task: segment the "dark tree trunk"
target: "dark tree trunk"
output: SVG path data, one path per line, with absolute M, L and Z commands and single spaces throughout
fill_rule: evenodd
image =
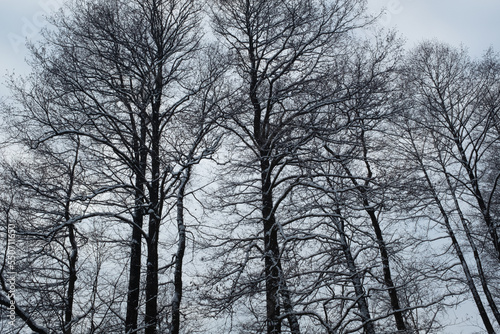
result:
M 143 211 L 141 207 L 134 209 L 134 215 L 133 220 L 134 226 L 132 226 L 132 238 L 130 248 L 130 265 L 127 302 L 127 314 L 125 320 L 125 333 L 134 333 L 137 329 L 137 321 L 139 305 L 139 300 L 141 277 L 141 248 L 142 230 L 144 218 L 142 211 Z M 136 200 L 136 203 L 140 203 L 140 200 Z
M 76 268 L 78 253 L 78 249 L 76 241 L 74 225 L 70 225 L 68 228 L 70 244 L 71 244 L 71 251 L 69 259 L 69 270 L 68 285 L 66 307 L 65 313 L 65 317 L 64 334 L 71 334 L 72 332 L 73 309 L 75 289 L 75 285 L 77 278 L 77 272 Z
M 453 230 L 447 214 L 435 190 L 431 180 L 421 159 L 418 158 L 421 171 L 423 172 L 426 181 L 429 187 L 430 192 L 435 203 L 438 207 L 454 249 L 463 269 L 469 289 L 472 295 L 483 323 L 486 329 L 489 334 L 494 334 L 495 332 L 488 315 L 485 309 L 467 263 L 457 239 Z M 416 147 L 413 148 L 417 151 Z
M 159 117 L 160 103 L 153 103 L 152 119 L 151 121 L 152 125 L 151 174 L 152 180 L 149 189 L 150 199 L 149 208 L 149 222 L 147 244 L 147 248 L 148 252 L 147 257 L 146 286 L 146 313 L 145 317 L 146 325 L 145 334 L 157 334 L 158 312 L 157 306 L 158 290 L 158 251 L 159 231 L 161 219 L 161 209 L 162 205 L 161 200 L 160 169 L 159 144 L 160 136 L 160 124 Z M 158 91 L 158 100 L 161 95 Z
M 262 209 L 265 259 L 266 289 L 267 317 L 267 334 L 274 334 L 281 333 L 281 308 L 280 295 L 289 325 L 291 334 L 300 334 L 300 326 L 296 314 L 294 313 L 293 306 L 282 268 L 280 256 L 281 256 L 278 238 L 278 227 L 274 213 L 273 192 L 271 182 L 271 165 L 267 157 L 269 153 L 262 150 L 261 155 Z
M 267 331 L 268 334 L 281 334 L 280 305 L 279 295 L 280 279 L 279 258 L 280 254 L 278 242 L 278 232 L 275 219 L 273 212 L 273 205 L 272 192 L 269 171 L 270 165 L 267 159 L 267 153 L 262 153 L 261 163 L 262 185 L 262 208 L 265 261 L 265 275 L 266 279 Z
M 146 128 L 146 115 L 143 110 L 140 117 L 140 136 L 134 140 L 135 161 L 137 169 L 135 179 L 135 204 L 133 217 L 129 277 L 126 318 L 125 323 L 125 333 L 134 333 L 137 329 L 140 288 L 141 272 L 141 258 L 142 254 L 141 249 L 144 218 L 144 194 L 146 181 L 145 177 L 146 171 L 147 149 L 145 146 L 147 129 Z
M 384 277 L 384 283 L 387 288 L 393 313 L 398 331 L 405 331 L 407 330 L 396 289 L 392 277 L 389 257 L 386 244 L 383 235 L 378 218 L 376 214 L 375 210 L 369 201 L 366 187 L 364 187 L 369 185 L 361 186 L 356 178 L 355 178 L 346 164 L 342 163 L 343 167 L 353 184 L 362 196 L 364 208 L 370 218 L 371 223 L 374 230 L 381 259 Z M 370 164 L 368 160 L 364 131 L 362 131 L 361 138 L 363 146 L 363 158 L 367 171 L 367 183 L 372 177 L 372 172 Z M 326 146 L 324 147 L 330 152 L 328 153 L 335 154 L 332 150 Z M 341 161 L 339 156 L 335 157 Z
M 170 334 L 179 334 L 180 328 L 180 305 L 182 300 L 183 286 L 182 276 L 183 264 L 183 260 L 185 252 L 186 242 L 186 228 L 184 222 L 184 203 L 185 189 L 190 177 L 190 167 L 187 167 L 184 177 L 181 179 L 181 183 L 178 191 L 177 204 L 177 214 L 178 236 L 179 236 L 177 253 L 175 260 L 174 283 L 174 294 L 172 302 L 172 321 Z
M 397 291 L 392 279 L 392 275 L 390 267 L 389 257 L 386 244 L 383 237 L 379 222 L 374 210 L 370 209 L 366 205 L 366 211 L 370 217 L 372 225 L 374 229 L 380 254 L 383 267 L 384 279 L 384 284 L 386 285 L 387 289 L 390 299 L 391 307 L 394 313 L 394 317 L 398 331 L 407 331 L 400 305 L 398 296 Z
M 478 205 L 480 212 L 483 217 L 485 224 L 492 239 L 492 241 L 496 254 L 497 259 L 500 261 L 500 242 L 496 226 L 491 216 L 489 208 L 487 205 L 479 186 L 478 180 L 478 176 L 475 174 L 470 162 L 467 158 L 465 150 L 462 145 L 462 143 L 459 139 L 459 133 L 454 129 L 452 124 L 450 124 L 451 130 L 454 137 L 455 144 L 459 152 L 462 166 L 464 167 L 467 172 L 468 177 L 471 184 L 472 191 Z
M 450 178 L 445 166 L 443 164 L 443 171 L 455 205 L 457 211 L 465 233 L 472 250 L 476 264 L 478 274 L 484 294 L 488 302 L 488 304 L 498 324 L 500 324 L 500 313 L 495 301 L 491 293 L 484 271 L 481 258 L 468 224 L 468 223 L 461 209 Z
M 365 334 L 375 334 L 375 331 L 373 323 L 371 319 L 367 297 L 363 286 L 362 279 L 356 265 L 354 257 L 352 254 L 350 246 L 346 236 L 344 224 L 342 218 L 333 217 L 340 237 L 340 241 L 343 253 L 345 257 L 351 280 L 353 284 L 360 316 Z M 340 217 L 340 210 L 336 210 L 338 217 Z
M 161 161 L 160 156 L 161 124 L 161 118 L 162 96 L 164 85 L 163 67 L 165 63 L 165 46 L 164 41 L 165 35 L 163 18 L 160 10 L 161 6 L 159 2 L 153 1 L 152 16 L 152 37 L 156 47 L 156 54 L 154 74 L 155 79 L 153 93 L 151 97 L 151 146 L 150 150 L 151 164 L 151 181 L 149 185 L 149 209 L 148 246 L 146 280 L 146 312 L 145 317 L 146 325 L 145 334 L 156 334 L 158 322 L 158 307 L 157 303 L 158 295 L 158 251 L 159 233 L 163 206 L 162 185 L 160 178 Z
M 280 294 L 282 298 L 283 302 L 283 308 L 286 314 L 287 319 L 289 323 L 290 329 L 290 334 L 300 334 L 300 326 L 298 320 L 298 318 L 293 309 L 293 305 L 291 301 L 290 291 L 288 289 L 285 279 L 282 272 L 281 274 L 280 287 Z M 279 260 L 278 265 L 281 273 L 281 261 Z
M 147 242 L 147 255 L 146 278 L 146 308 L 145 321 L 146 325 L 145 334 L 157 334 L 158 311 L 157 309 L 158 287 L 158 242 L 161 214 L 159 208 L 159 203 L 158 192 L 153 192 L 150 197 L 151 205 L 149 217 L 148 235 Z M 159 185 L 158 180 L 153 180 L 151 188 L 157 190 Z M 152 168 L 154 173 L 160 170 L 157 168 Z
M 157 332 L 158 313 L 157 309 L 158 287 L 158 245 L 159 219 L 156 218 L 156 213 L 151 213 L 149 221 L 148 238 L 148 247 L 146 281 L 146 295 L 145 334 L 156 334 Z
M 66 303 L 65 307 L 64 326 L 64 334 L 72 334 L 73 309 L 75 290 L 75 286 L 77 278 L 77 267 L 76 269 L 78 254 L 78 246 L 76 241 L 75 228 L 73 224 L 68 224 L 68 236 L 71 247 L 71 250 L 69 254 L 69 260 L 68 267 L 69 271 Z M 71 220 L 71 212 L 70 207 L 75 178 L 75 170 L 78 163 L 79 147 L 79 143 L 78 141 L 75 156 L 75 158 L 69 172 L 69 183 L 66 195 L 67 195 L 64 211 L 64 217 L 67 222 Z
M 451 240 L 456 253 L 461 263 L 464 273 L 466 277 L 467 283 L 477 307 L 481 318 L 486 329 L 489 334 L 494 334 L 495 332 L 492 325 L 488 315 L 485 309 L 481 299 L 478 291 L 476 287 L 469 269 L 468 265 L 457 240 L 449 222 L 447 217 L 443 217 L 448 231 L 448 234 Z
M 141 268 L 141 242 L 143 222 L 143 217 L 142 208 L 136 208 L 134 213 L 133 222 L 131 244 L 129 279 L 128 287 L 127 306 L 125 325 L 125 330 L 126 334 L 133 333 L 137 330 L 137 328 L 140 288 Z M 141 202 L 136 200 L 136 203 Z

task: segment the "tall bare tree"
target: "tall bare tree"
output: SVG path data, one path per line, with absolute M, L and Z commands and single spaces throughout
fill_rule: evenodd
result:
M 30 90 L 17 86 L 18 100 L 24 108 L 19 114 L 19 120 L 26 123 L 29 134 L 34 146 L 56 137 L 80 136 L 88 143 L 85 151 L 101 164 L 97 172 L 102 185 L 93 188 L 94 194 L 100 194 L 103 199 L 98 205 L 98 210 L 129 225 L 131 229 L 129 266 L 126 312 L 124 319 L 125 332 L 133 333 L 145 327 L 145 333 L 152 334 L 158 331 L 165 307 L 158 305 L 160 256 L 159 244 L 161 227 L 168 218 L 171 207 L 177 205 L 179 214 L 179 249 L 176 262 L 174 308 L 173 332 L 178 331 L 182 283 L 180 279 L 185 230 L 182 223 L 182 199 L 186 194 L 192 166 L 213 153 L 218 139 L 205 137 L 213 129 L 212 108 L 208 98 L 213 98 L 211 83 L 221 74 L 214 68 L 208 70 L 207 62 L 198 61 L 200 52 L 199 4 L 188 0 L 108 1 L 77 1 L 69 4 L 63 12 L 52 20 L 53 29 L 46 33 L 46 38 L 40 47 L 33 47 L 34 76 L 28 79 Z M 122 240 L 120 235 L 111 242 L 119 244 Z M 140 325 L 141 308 L 145 321 Z M 144 264 L 143 248 L 145 244 L 146 255 Z
M 491 182 L 491 174 L 497 175 L 497 171 L 489 172 L 488 160 L 497 144 L 499 138 L 494 129 L 493 116 L 495 112 L 491 107 L 491 90 L 492 69 L 485 69 L 486 60 L 481 61 L 471 61 L 465 49 L 456 49 L 445 44 L 434 41 L 422 43 L 410 53 L 404 66 L 402 87 L 404 91 L 407 124 L 402 120 L 400 125 L 405 124 L 411 145 L 414 159 L 426 181 L 430 196 L 441 215 L 440 223 L 444 225 L 463 269 L 466 281 L 487 331 L 495 332 L 481 298 L 486 298 L 487 303 L 498 323 L 499 317 L 498 308 L 490 288 L 495 285 L 491 280 L 492 276 L 484 270 L 483 262 L 491 263 L 498 268 L 498 227 L 492 215 L 492 198 L 496 190 L 495 181 Z M 477 274 L 466 254 L 467 249 L 471 249 Z M 483 291 L 476 287 L 475 277 L 477 276 Z M 488 236 L 485 240 L 480 232 L 486 232 Z M 482 244 L 483 252 L 478 249 L 477 244 Z M 465 241 L 460 238 L 461 234 L 465 235 Z M 440 182 L 446 186 L 439 186 Z
M 493 119 L 495 112 L 490 112 L 484 108 L 484 102 L 488 97 L 488 91 L 491 81 L 487 72 L 481 72 L 478 68 L 478 62 L 472 61 L 464 49 L 455 49 L 443 43 L 435 42 L 425 42 L 415 49 L 407 61 L 408 65 L 405 75 L 408 79 L 407 93 L 412 94 L 413 107 L 417 110 L 423 111 L 426 116 L 423 120 L 429 123 L 423 125 L 437 132 L 448 144 L 452 142 L 453 146 L 445 145 L 461 168 L 454 177 L 459 179 L 475 203 L 476 210 L 482 217 L 483 225 L 489 236 L 489 243 L 497 259 L 500 259 L 498 227 L 491 214 L 490 198 L 496 187 L 488 185 L 488 180 L 483 176 L 486 166 L 483 162 L 498 140 L 498 135 L 493 132 Z
M 288 236 L 280 217 L 280 206 L 298 182 L 301 172 L 293 169 L 302 148 L 314 137 L 315 129 L 320 126 L 323 111 L 330 105 L 338 102 L 337 90 L 319 90 L 326 82 L 336 54 L 346 50 L 353 31 L 366 23 L 363 18 L 364 1 L 273 1 L 251 0 L 246 1 L 214 1 L 211 12 L 214 32 L 221 37 L 229 53 L 231 68 L 228 80 L 235 89 L 226 110 L 227 127 L 244 153 L 233 156 L 233 161 L 238 164 L 243 174 L 237 189 L 244 192 L 238 195 L 249 196 L 249 203 L 259 211 L 258 219 L 263 226 L 258 236 L 252 233 L 248 235 L 248 250 L 261 249 L 263 260 L 266 310 L 265 325 L 267 334 L 282 333 L 282 321 L 286 318 L 290 333 L 300 333 L 299 317 L 285 270 L 283 241 Z

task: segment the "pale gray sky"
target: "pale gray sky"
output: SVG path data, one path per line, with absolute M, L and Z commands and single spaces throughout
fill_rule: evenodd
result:
M 382 24 L 399 30 L 407 39 L 407 46 L 411 47 L 423 39 L 434 38 L 445 41 L 455 45 L 462 43 L 468 47 L 473 56 L 480 56 L 490 45 L 500 52 L 500 0 L 368 0 L 369 8 L 373 13 L 379 12 L 384 6 L 387 10 L 387 14 L 382 17 Z M 18 74 L 24 74 L 29 70 L 25 64 L 26 50 L 24 43 L 26 39 L 36 39 L 38 31 L 43 24 L 43 16 L 57 8 L 63 0 L 0 0 L 0 74 L 2 79 L 7 72 L 14 72 Z M 4 95 L 7 90 L 0 86 L 0 96 Z
M 29 68 L 26 64 L 27 49 L 25 46 L 26 40 L 36 40 L 39 36 L 39 31 L 43 27 L 46 15 L 50 15 L 59 7 L 63 0 L 0 0 L 0 98 L 5 95 L 7 91 L 4 86 L 4 79 L 6 75 L 14 72 L 16 74 L 25 74 L 29 72 Z
M 461 43 L 468 47 L 472 56 L 481 56 L 488 47 L 493 46 L 495 50 L 500 51 L 500 0 L 368 0 L 370 10 L 379 11 L 385 6 L 386 12 L 381 21 L 385 25 L 397 28 L 407 39 L 407 46 L 410 47 L 424 39 L 436 38 L 457 46 Z

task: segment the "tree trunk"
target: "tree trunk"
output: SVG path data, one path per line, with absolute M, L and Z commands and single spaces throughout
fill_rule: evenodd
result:
M 172 320 L 170 334 L 179 334 L 180 328 L 180 305 L 182 300 L 183 286 L 182 278 L 183 262 L 186 244 L 186 228 L 184 222 L 184 203 L 185 189 L 190 177 L 190 167 L 187 167 L 184 177 L 181 179 L 181 183 L 178 191 L 177 204 L 177 216 L 178 234 L 179 236 L 177 253 L 175 260 L 174 283 L 174 293 L 172 301 Z
M 449 221 L 448 216 L 435 190 L 431 180 L 421 159 L 418 158 L 420 167 L 423 173 L 435 203 L 438 207 L 442 217 L 453 247 L 460 261 L 465 275 L 468 286 L 472 294 L 481 318 L 486 329 L 489 334 L 494 334 L 495 332 L 488 315 L 485 309 L 471 274 L 467 263 L 457 239 Z
M 125 324 L 125 334 L 134 333 L 137 329 L 138 313 L 140 289 L 141 265 L 141 245 L 143 221 L 143 207 L 136 207 L 134 210 L 131 243 L 130 264 L 128 289 L 126 317 Z M 136 205 L 141 205 L 142 202 L 136 193 Z
M 125 334 L 134 333 L 137 329 L 140 288 L 141 273 L 142 239 L 142 232 L 144 220 L 144 195 L 146 180 L 145 178 L 146 172 L 147 148 L 145 146 L 147 129 L 146 126 L 146 115 L 143 110 L 140 115 L 140 133 L 139 138 L 135 138 L 134 143 L 134 158 L 137 170 L 135 172 L 135 204 L 133 216 L 129 277 L 126 318 L 125 323 Z
M 488 315 L 485 309 L 477 289 L 474 282 L 467 263 L 463 254 L 453 231 L 451 227 L 447 217 L 443 217 L 448 231 L 448 234 L 451 240 L 456 253 L 460 261 L 470 290 L 472 294 L 477 307 L 481 318 L 486 329 L 489 334 L 494 334 L 495 332 L 492 325 Z M 441 204 L 440 207 L 441 210 Z
M 71 251 L 69 261 L 69 272 L 68 283 L 67 298 L 65 314 L 64 334 L 72 334 L 72 329 L 73 307 L 74 302 L 75 286 L 77 278 L 76 264 L 77 264 L 78 251 L 75 234 L 75 230 L 73 225 L 68 226 L 69 238 L 71 246 Z
M 151 213 L 149 221 L 148 238 L 147 272 L 146 275 L 146 295 L 145 334 L 156 334 L 157 330 L 158 314 L 157 309 L 158 287 L 158 243 L 159 221 L 156 216 L 156 211 L 155 213 Z
M 334 217 L 335 222 L 340 238 L 342 250 L 346 259 L 347 266 L 350 274 L 350 278 L 353 284 L 355 292 L 357 305 L 360 312 L 360 316 L 365 334 L 375 334 L 375 331 L 373 323 L 371 319 L 369 308 L 361 277 L 358 270 L 347 239 L 342 219 Z M 340 210 L 337 209 L 336 212 L 340 218 Z
M 78 246 L 76 241 L 75 228 L 73 224 L 68 224 L 68 236 L 71 247 L 71 251 L 69 255 L 69 262 L 68 266 L 69 272 L 67 294 L 65 309 L 64 330 L 64 334 L 71 334 L 72 332 L 73 308 L 76 282 L 77 278 L 77 267 L 76 269 L 78 254 Z M 76 149 L 75 158 L 69 172 L 69 183 L 66 195 L 67 197 L 65 202 L 64 215 L 66 222 L 70 221 L 71 215 L 70 207 L 73 190 L 75 174 L 75 170 L 78 163 L 79 147 L 79 142 L 78 140 Z
M 262 212 L 263 222 L 264 244 L 265 267 L 266 287 L 266 298 L 267 312 L 266 316 L 267 328 L 267 334 L 281 334 L 280 303 L 279 297 L 280 279 L 279 257 L 280 255 L 278 241 L 278 230 L 276 224 L 275 217 L 273 213 L 273 203 L 269 169 L 270 165 L 267 159 L 267 153 L 262 153 L 261 164 L 262 186 Z
M 486 298 L 489 306 L 498 324 L 500 325 L 500 313 L 498 308 L 489 288 L 483 268 L 482 262 L 479 253 L 464 215 L 461 209 L 456 195 L 449 176 L 443 164 L 443 171 L 445 175 L 448 186 L 451 194 L 466 236 L 473 252 L 474 257 L 478 271 L 478 275 Z
M 158 193 L 152 193 L 150 198 L 151 202 L 148 231 L 147 246 L 147 251 L 146 284 L 146 295 L 145 334 L 157 334 L 158 311 L 157 309 L 158 287 L 158 243 L 160 220 Z M 154 186 L 159 185 L 158 181 L 154 180 L 152 187 L 154 189 L 159 189 Z
M 450 122 L 449 126 L 453 136 L 454 136 L 454 141 L 460 155 L 460 162 L 467 172 L 468 177 L 471 185 L 472 191 L 478 205 L 481 214 L 487 227 L 492 240 L 493 245 L 496 252 L 496 257 L 500 262 L 500 242 L 496 227 L 494 222 L 491 216 L 490 211 L 483 196 L 478 183 L 478 177 L 474 173 L 473 169 L 470 162 L 467 158 L 465 149 L 463 147 L 458 133 Z
M 283 300 L 283 306 L 290 328 L 290 334 L 300 334 L 300 327 L 297 316 L 294 312 L 293 307 L 291 300 L 290 292 L 288 289 L 281 267 L 281 259 L 278 263 L 281 275 L 280 284 L 280 294 Z
M 388 293 L 390 298 L 391 307 L 393 311 L 396 324 L 398 331 L 407 331 L 406 324 L 405 324 L 398 297 L 396 288 L 393 282 L 388 253 L 387 249 L 380 226 L 378 219 L 373 209 L 366 207 L 366 211 L 370 217 L 375 233 L 383 267 L 384 279 L 384 283 L 387 288 Z
M 357 180 L 353 175 L 347 165 L 343 163 L 339 156 L 335 157 L 340 160 L 343 167 L 353 184 L 362 196 L 364 208 L 370 218 L 371 223 L 374 230 L 381 259 L 384 277 L 384 283 L 387 289 L 389 295 L 391 307 L 394 314 L 397 331 L 405 331 L 407 330 L 403 315 L 402 313 L 396 288 L 392 279 L 392 275 L 390 265 L 390 261 L 386 245 L 377 215 L 376 215 L 375 210 L 368 200 L 367 190 L 365 186 L 361 186 Z M 361 139 L 363 144 L 363 159 L 367 169 L 367 180 L 370 180 L 372 176 L 371 166 L 368 160 L 364 132 L 362 131 Z M 325 147 L 330 154 L 335 154 L 332 150 L 326 146 Z
M 161 163 L 160 156 L 160 113 L 163 83 L 162 66 L 162 51 L 158 56 L 158 66 L 157 70 L 154 94 L 152 98 L 151 127 L 151 148 L 150 152 L 151 160 L 151 182 L 149 186 L 149 216 L 148 239 L 147 271 L 146 276 L 146 316 L 145 314 L 146 325 L 145 334 L 157 334 L 158 312 L 157 306 L 158 290 L 158 251 L 159 233 L 162 211 L 162 189 L 160 179 L 160 167 Z

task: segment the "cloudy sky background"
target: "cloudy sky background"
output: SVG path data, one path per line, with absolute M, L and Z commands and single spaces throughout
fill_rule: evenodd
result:
M 500 49 L 500 1 L 496 0 L 368 0 L 370 10 L 376 12 L 385 7 L 386 11 L 381 19 L 381 23 L 387 26 L 397 28 L 407 39 L 407 46 L 410 47 L 425 39 L 436 38 L 457 46 L 461 43 L 468 47 L 472 56 L 479 57 L 492 45 L 498 53 Z

